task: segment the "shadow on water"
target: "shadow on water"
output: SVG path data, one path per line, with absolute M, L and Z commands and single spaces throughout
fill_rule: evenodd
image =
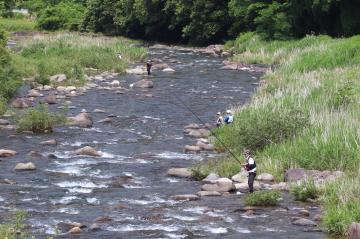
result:
M 183 145 L 194 143 L 194 140 L 183 136 L 183 126 L 197 121 L 174 97 L 175 92 L 205 122 L 213 121 L 216 112 L 225 110 L 233 105 L 243 104 L 255 89 L 259 75 L 256 73 L 222 70 L 222 59 L 188 51 L 180 51 L 165 49 L 154 49 L 149 51 L 152 58 L 159 58 L 168 63 L 176 71 L 172 73 L 157 71 L 150 77 L 155 83 L 154 89 L 144 90 L 132 89 L 124 94 L 116 94 L 111 91 L 95 89 L 88 91 L 85 95 L 73 98 L 68 114 L 74 115 L 85 109 L 91 112 L 95 109 L 104 109 L 107 113 L 92 113 L 95 123 L 108 115 L 114 115 L 112 124 L 96 123 L 92 129 L 83 129 L 75 127 L 64 127 L 57 129 L 54 134 L 46 135 L 19 134 L 10 138 L 6 132 L 0 132 L 0 148 L 9 148 L 19 152 L 15 157 L 3 160 L 0 164 L 1 177 L 17 181 L 15 185 L 1 185 L 0 202 L 0 215 L 6 215 L 15 208 L 29 210 L 31 215 L 28 221 L 36 238 L 44 238 L 49 235 L 56 234 L 56 225 L 60 222 L 81 222 L 89 227 L 98 216 L 109 216 L 112 220 L 98 223 L 100 230 L 93 231 L 86 229 L 78 238 L 275 238 L 318 239 L 327 237 L 322 232 L 304 232 L 304 228 L 291 225 L 290 219 L 299 210 L 295 204 L 285 202 L 281 207 L 290 207 L 290 211 L 272 209 L 261 211 L 254 216 L 247 217 L 237 210 L 242 207 L 241 196 L 233 194 L 226 197 L 204 198 L 198 201 L 180 202 L 168 199 L 173 195 L 196 193 L 200 187 L 200 183 L 187 180 L 166 177 L 166 170 L 171 167 L 187 167 L 209 156 L 205 154 L 194 155 L 183 153 Z M 86 145 L 91 145 L 104 154 L 98 158 L 79 156 L 75 157 L 70 152 Z M 38 169 L 33 172 L 13 172 L 15 163 L 33 161 Z M 146 76 L 121 75 L 118 79 L 125 87 Z M 56 146 L 39 146 L 39 142 L 54 138 L 60 143 Z M 27 154 L 34 149 L 44 156 L 35 158 Z M 120 187 L 114 186 L 113 181 L 119 179 L 123 181 Z M 310 213 L 317 213 L 319 208 L 312 208 Z M 47 158 L 48 154 L 56 155 L 51 159 Z M 59 235 L 61 239 L 69 235 Z

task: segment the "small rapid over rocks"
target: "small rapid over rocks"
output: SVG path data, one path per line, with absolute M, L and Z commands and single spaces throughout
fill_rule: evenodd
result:
M 253 213 L 245 213 L 240 194 L 232 193 L 217 197 L 195 197 L 202 183 L 191 180 L 186 169 L 179 172 L 167 171 L 171 168 L 187 168 L 206 158 L 219 156 L 209 150 L 199 150 L 195 152 L 184 152 L 184 146 L 196 144 L 196 138 L 184 134 L 184 127 L 197 121 L 173 95 L 179 96 L 204 122 L 212 122 L 217 112 L 245 102 L 257 86 L 260 73 L 223 69 L 223 57 L 216 57 L 191 50 L 155 47 L 149 50 L 150 58 L 159 60 L 163 65 L 157 67 L 151 76 L 146 76 L 142 67 L 135 68 L 126 75 L 115 76 L 108 79 L 93 79 L 93 87 L 84 94 L 73 97 L 70 101 L 59 98 L 57 104 L 48 106 L 54 110 L 68 108 L 67 116 L 72 117 L 82 114 L 90 114 L 91 118 L 74 118 L 72 125 L 56 128 L 53 134 L 16 134 L 12 131 L 0 131 L 0 148 L 15 150 L 1 153 L 8 157 L 1 158 L 0 192 L 0 217 L 4 217 L 17 208 L 29 211 L 31 215 L 27 220 L 31 234 L 38 238 L 54 235 L 59 238 L 69 238 L 71 233 L 80 238 L 262 238 L 324 239 L 326 235 L 310 228 L 291 224 L 301 210 L 308 210 L 311 215 L 319 214 L 319 208 L 303 204 L 296 204 L 285 197 L 279 208 L 255 209 Z M 33 163 L 33 170 L 13 170 L 18 163 Z M 197 146 L 203 149 L 207 146 L 201 141 Z M 123 87 L 118 91 L 108 90 L 114 87 Z M 179 174 L 183 177 L 172 177 Z

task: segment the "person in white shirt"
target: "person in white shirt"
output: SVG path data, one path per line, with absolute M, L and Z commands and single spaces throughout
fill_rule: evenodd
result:
M 224 121 L 226 124 L 230 124 L 233 123 L 233 116 L 231 111 L 229 110 L 226 111 L 226 117 L 225 115 Z
M 219 113 L 218 111 L 217 115 L 216 126 L 219 127 L 224 124 L 224 121 L 222 116 L 220 111 Z
M 256 164 L 255 160 L 251 157 L 251 151 L 249 150 L 244 150 L 244 156 L 247 162 L 245 165 L 243 165 L 248 172 L 249 173 L 248 178 L 249 193 L 253 193 L 253 185 L 256 175 Z

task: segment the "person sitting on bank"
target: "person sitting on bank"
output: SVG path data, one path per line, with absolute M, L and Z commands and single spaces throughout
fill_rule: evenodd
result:
M 221 114 L 221 112 L 218 112 L 217 115 L 216 126 L 219 127 L 224 124 L 224 120 Z
M 243 165 L 248 172 L 248 181 L 249 193 L 253 193 L 254 189 L 253 190 L 253 185 L 256 175 L 256 163 L 252 156 L 251 155 L 251 151 L 249 150 L 244 150 L 244 156 L 247 162 L 247 163 Z
M 151 75 L 151 73 L 152 61 L 150 60 L 148 60 L 146 64 L 147 71 L 148 75 Z
M 229 110 L 227 110 L 226 113 L 226 115 L 224 119 L 225 124 L 229 124 L 233 123 L 233 116 L 231 111 Z

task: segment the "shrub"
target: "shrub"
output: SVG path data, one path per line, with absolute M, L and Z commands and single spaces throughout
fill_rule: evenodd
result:
M 7 110 L 7 101 L 4 97 L 0 96 L 0 116 L 4 114 Z
M 255 192 L 246 196 L 245 199 L 245 204 L 251 206 L 276 206 L 278 203 L 281 196 L 280 192 L 278 191 L 258 191 L 256 192 Z
M 205 165 L 201 165 L 199 164 L 192 167 L 191 170 L 192 177 L 196 180 L 200 181 L 205 178 L 210 174 L 209 167 L 208 169 Z
M 51 132 L 53 131 L 53 127 L 57 125 L 64 124 L 66 121 L 66 117 L 62 114 L 53 113 L 48 110 L 48 108 L 42 105 L 40 105 L 35 108 L 30 109 L 25 112 L 26 113 L 22 115 L 18 118 L 17 122 L 19 127 L 18 130 L 21 131 L 32 131 L 36 133 L 40 133 Z
M 334 98 L 334 104 L 335 108 L 339 108 L 342 106 L 344 107 L 351 103 L 354 99 L 355 94 L 354 91 L 354 84 L 348 81 L 341 87 L 340 87 L 336 93 L 336 95 Z
M 291 192 L 292 194 L 295 198 L 295 200 L 304 202 L 308 200 L 309 199 L 314 199 L 318 198 L 319 194 L 320 193 L 313 180 L 309 179 L 311 180 L 303 181 L 298 185 L 298 184 L 291 185 Z
M 0 47 L 4 47 L 6 45 L 7 41 L 6 32 L 2 29 L 0 27 Z
M 0 29 L 3 29 L 9 32 L 27 31 L 31 31 L 35 29 L 35 23 L 26 19 L 22 19 L 6 18 L 0 18 Z

